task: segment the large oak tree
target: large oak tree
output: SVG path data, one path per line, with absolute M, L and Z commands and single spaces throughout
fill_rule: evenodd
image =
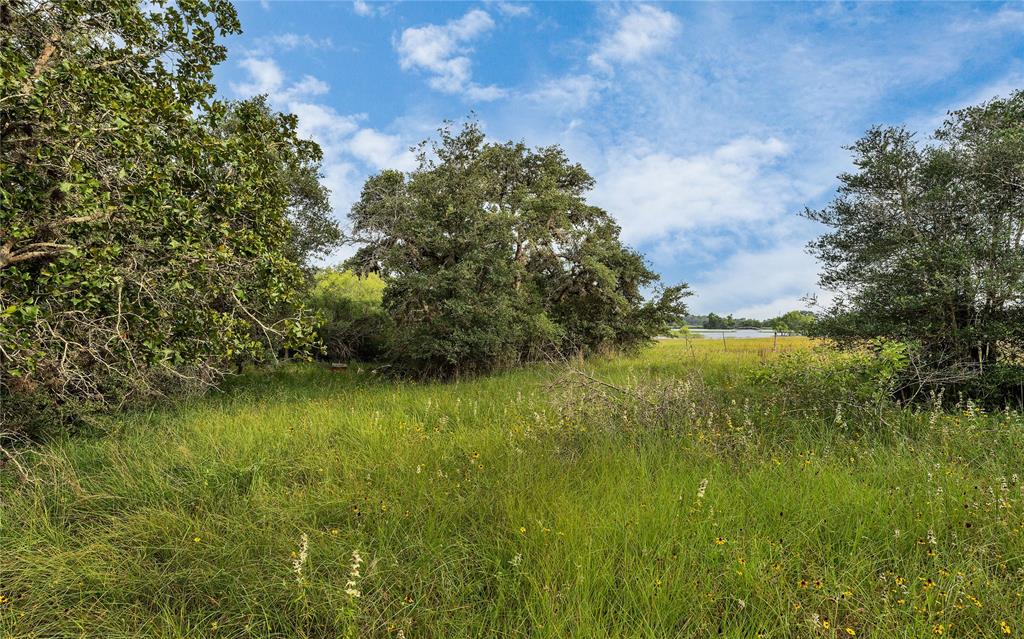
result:
M 350 264 L 358 270 L 377 272 L 387 281 L 383 303 L 392 320 L 394 333 L 389 350 L 391 362 L 414 374 L 443 375 L 484 371 L 538 358 L 549 352 L 583 352 L 630 348 L 644 343 L 684 313 L 685 285 L 665 288 L 651 301 L 645 301 L 645 292 L 660 279 L 646 265 L 641 255 L 621 244 L 618 227 L 606 211 L 585 202 L 594 180 L 580 165 L 570 162 L 559 147 L 531 149 L 521 143 L 487 143 L 478 126 L 470 122 L 460 131 L 442 128 L 438 142 L 420 146 L 419 167 L 408 174 L 387 170 L 369 179 L 351 213 L 353 239 L 362 245 Z

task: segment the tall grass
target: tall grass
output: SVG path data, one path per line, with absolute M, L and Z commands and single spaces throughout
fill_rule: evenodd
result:
M 671 340 L 639 356 L 587 363 L 585 374 L 614 386 L 596 395 L 554 367 L 541 366 L 489 378 L 449 384 L 397 384 L 356 368 L 337 374 L 306 365 L 247 375 L 225 392 L 170 409 L 112 419 L 107 432 L 55 441 L 20 454 L 27 482 L 8 464 L 0 476 L 0 637 L 825 637 L 1024 636 L 1024 497 L 1019 475 L 1024 469 L 1024 418 L 1013 412 L 988 415 L 965 403 L 954 412 L 886 408 L 861 412 L 753 381 L 752 369 L 778 356 L 769 340 Z M 781 352 L 808 347 L 805 339 L 778 340 Z

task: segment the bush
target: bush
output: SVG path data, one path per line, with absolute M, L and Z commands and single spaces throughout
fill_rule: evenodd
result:
M 331 361 L 343 361 L 351 359 L 374 360 L 383 355 L 390 332 L 390 322 L 382 307 L 382 300 L 385 284 L 378 275 L 372 274 L 362 277 L 351 271 L 331 269 L 317 273 L 309 304 L 322 315 L 322 323 L 317 331 L 324 348 L 323 355 Z
M 786 353 L 764 363 L 752 372 L 752 381 L 778 390 L 783 401 L 803 409 L 833 408 L 837 403 L 859 410 L 863 409 L 874 410 L 887 403 L 903 388 L 904 374 L 911 362 L 912 346 L 902 343 L 877 340 L 868 348 L 838 351 L 824 346 L 809 350 Z

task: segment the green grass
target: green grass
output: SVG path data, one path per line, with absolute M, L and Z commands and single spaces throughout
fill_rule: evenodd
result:
M 588 364 L 594 376 L 631 389 L 670 389 L 675 409 L 648 409 L 645 398 L 598 406 L 592 394 L 583 403 L 554 368 L 543 366 L 455 384 L 397 384 L 354 369 L 339 374 L 304 365 L 244 376 L 225 392 L 168 409 L 111 419 L 109 431 L 52 442 L 18 454 L 28 481 L 8 462 L 0 474 L 0 637 L 740 637 L 849 636 L 900 637 L 995 637 L 1024 635 L 1024 499 L 1019 473 L 1024 473 L 1024 419 L 1017 413 L 982 414 L 968 405 L 946 414 L 889 408 L 876 419 L 867 413 L 845 416 L 804 408 L 785 389 L 754 385 L 749 370 L 774 355 L 771 340 L 670 340 L 639 356 Z M 354 549 L 362 555 L 357 598 L 345 593 Z M 806 339 L 779 339 L 781 350 L 806 348 Z M 302 534 L 308 538 L 308 554 L 297 576 Z

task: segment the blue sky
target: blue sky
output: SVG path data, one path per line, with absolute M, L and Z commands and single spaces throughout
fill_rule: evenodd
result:
M 409 146 L 431 135 L 443 120 L 462 120 L 472 111 L 493 138 L 523 140 L 532 145 L 560 144 L 598 180 L 590 201 L 607 209 L 621 224 L 625 241 L 643 252 L 667 283 L 689 282 L 696 293 L 691 309 L 765 318 L 803 305 L 799 298 L 816 290 L 817 265 L 803 248 L 820 230 L 796 214 L 829 201 L 837 175 L 851 166 L 846 146 L 873 124 L 907 124 L 926 138 L 949 110 L 1024 88 L 1024 6 L 1020 3 L 731 3 L 285 2 L 238 2 L 244 35 L 228 38 L 229 59 L 216 72 L 223 96 L 231 99 L 267 92 L 276 108 L 298 114 L 302 132 L 324 146 L 325 178 L 337 216 L 343 221 L 365 178 L 383 168 L 412 168 Z

